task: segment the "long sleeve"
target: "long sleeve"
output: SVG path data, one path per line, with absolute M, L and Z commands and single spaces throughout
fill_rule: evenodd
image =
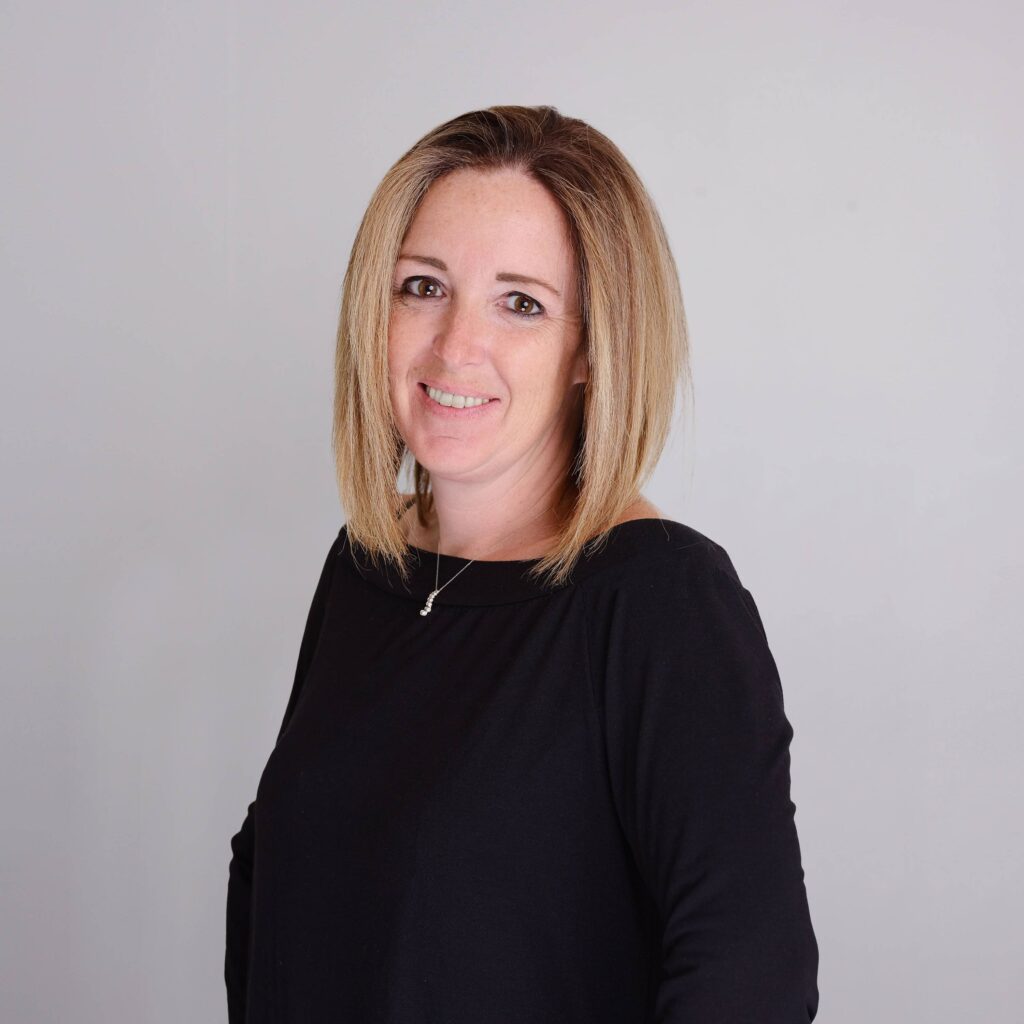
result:
M 250 910 L 254 859 L 256 802 L 252 801 L 248 807 L 242 826 L 230 841 L 231 857 L 229 864 L 226 915 L 226 935 L 224 972 L 227 994 L 229 1024 L 244 1024 L 246 1017 L 246 1002 L 250 940 Z M 325 561 L 313 596 L 299 650 L 297 665 L 290 694 L 277 739 L 281 738 L 292 716 L 301 694 L 303 684 L 318 643 L 337 556 L 342 535 L 340 531 L 331 546 Z
M 657 1024 L 804 1024 L 816 1017 L 818 949 L 810 918 L 790 787 L 790 742 L 793 732 L 785 714 L 780 679 L 757 608 L 722 547 L 710 542 L 679 549 L 652 565 L 644 580 L 620 593 L 605 622 L 604 720 L 610 781 L 625 836 L 657 910 L 661 965 L 652 996 Z

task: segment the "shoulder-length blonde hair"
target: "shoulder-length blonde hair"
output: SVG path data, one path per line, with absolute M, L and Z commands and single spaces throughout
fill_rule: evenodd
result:
M 428 471 L 415 460 L 397 429 L 389 398 L 387 351 L 393 273 L 403 239 L 430 184 L 457 168 L 520 169 L 545 186 L 564 212 L 575 260 L 589 378 L 584 386 L 582 419 L 571 466 L 577 497 L 552 549 L 530 572 L 553 587 L 565 584 L 581 551 L 598 548 L 654 470 L 671 427 L 677 385 L 690 385 L 687 331 L 678 273 L 659 214 L 643 183 L 617 146 L 584 121 L 562 115 L 552 106 L 496 106 L 455 117 L 428 132 L 389 169 L 371 198 L 355 238 L 345 276 L 336 346 L 333 443 L 339 494 L 347 516 L 348 539 L 365 550 L 374 564 L 381 558 L 394 563 L 407 581 L 409 548 L 398 522 L 405 504 L 397 484 L 406 456 L 412 457 L 417 513 L 423 525 L 432 502 Z

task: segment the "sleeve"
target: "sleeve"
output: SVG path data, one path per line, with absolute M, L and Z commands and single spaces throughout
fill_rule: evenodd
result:
M 244 1024 L 246 1012 L 250 934 L 250 913 L 254 852 L 256 802 L 249 803 L 241 828 L 230 840 L 231 855 L 228 872 L 224 974 L 227 994 L 229 1024 Z M 319 639 L 337 556 L 341 551 L 342 535 L 340 531 L 327 554 L 312 600 L 300 645 L 297 665 L 289 698 L 277 738 L 278 742 L 291 719 Z
M 739 579 L 724 549 L 711 542 L 680 550 L 648 567 L 648 574 L 625 594 L 618 594 L 605 641 L 604 720 L 609 773 L 620 819 L 639 871 L 656 906 L 661 947 L 654 1003 L 657 1024 L 797 1024 L 814 1020 L 818 1005 L 818 948 L 809 913 L 790 786 L 790 723 L 785 716 L 781 683 L 754 600 Z

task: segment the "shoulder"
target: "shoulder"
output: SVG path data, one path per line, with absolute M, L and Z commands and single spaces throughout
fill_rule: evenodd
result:
M 617 522 L 607 535 L 607 549 L 610 557 L 595 560 L 602 567 L 613 567 L 617 570 L 612 576 L 623 581 L 678 585 L 707 573 L 721 572 L 739 581 L 738 573 L 726 548 L 711 536 L 686 523 L 658 516 L 637 515 Z
M 743 583 L 724 545 L 686 524 L 665 520 L 670 540 L 623 561 L 615 572 L 597 574 L 587 581 L 586 613 L 590 671 L 597 701 L 645 699 L 652 691 L 673 694 L 672 701 L 726 703 L 739 715 L 759 701 L 778 701 L 781 708 L 781 685 L 768 638 L 757 604 Z
M 764 628 L 753 597 L 744 585 L 730 554 L 722 543 L 688 524 L 668 519 L 612 530 L 607 553 L 595 559 L 594 571 L 587 573 L 584 582 L 589 593 L 591 612 L 605 629 L 613 623 L 646 635 L 670 633 L 681 641 L 684 635 L 705 634 L 739 624 L 764 637 Z
M 621 547 L 620 537 L 628 537 L 630 554 L 640 556 L 641 562 L 646 555 L 672 569 L 669 564 L 680 559 L 718 565 L 722 568 L 735 572 L 725 548 L 707 535 L 687 524 L 667 518 L 653 502 L 642 495 L 616 520 L 611 529 L 616 535 L 616 544 Z M 619 532 L 618 527 L 647 520 L 653 521 L 650 526 Z

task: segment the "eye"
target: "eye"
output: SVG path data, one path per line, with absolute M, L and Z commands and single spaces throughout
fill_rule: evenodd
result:
M 537 316 L 544 312 L 543 306 L 533 298 L 523 293 L 514 292 L 509 294 L 508 298 L 513 300 L 513 306 L 505 306 L 521 316 L 528 317 L 532 317 Z
M 398 292 L 410 295 L 417 298 L 435 298 L 440 288 L 440 284 L 435 278 L 424 276 L 406 278 Z

